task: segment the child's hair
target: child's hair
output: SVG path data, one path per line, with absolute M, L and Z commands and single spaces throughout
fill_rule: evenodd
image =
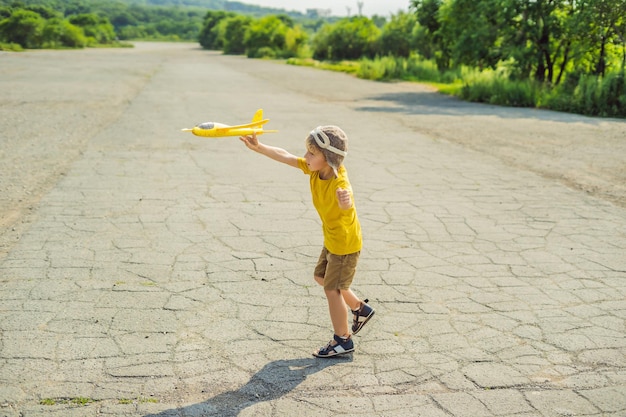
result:
M 336 126 L 331 125 L 327 126 L 318 126 L 308 135 L 305 142 L 308 149 L 314 148 L 322 152 L 329 166 L 331 166 L 336 176 L 338 176 L 338 170 L 347 154 L 348 146 L 348 140 L 347 136 L 343 130 Z

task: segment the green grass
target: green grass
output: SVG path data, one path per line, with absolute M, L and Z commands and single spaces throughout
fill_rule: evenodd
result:
M 360 78 L 378 81 L 386 81 L 399 80 L 424 83 L 437 89 L 440 93 L 455 96 L 467 101 L 514 107 L 539 108 L 594 116 L 626 118 L 626 76 L 623 69 L 600 77 L 588 75 L 570 74 L 564 83 L 555 87 L 530 80 L 515 80 L 510 77 L 505 67 L 494 70 L 481 70 L 465 67 L 443 72 L 438 69 L 434 61 L 423 59 L 415 54 L 407 58 L 390 56 L 356 61 L 326 62 L 303 58 L 292 58 L 287 60 L 287 64 L 311 67 L 354 74 Z
M 330 70 L 339 72 L 352 73 L 356 73 L 359 68 L 359 63 L 354 61 L 347 61 L 333 62 L 321 61 L 315 60 L 311 58 L 290 58 L 285 62 L 290 65 L 302 66 L 318 68 L 326 70 Z
M 156 398 L 147 398 L 141 397 L 136 400 L 140 403 L 157 403 L 160 401 Z
M 435 88 L 439 92 L 446 95 L 458 96 L 464 85 L 461 80 L 450 83 L 442 83 L 426 82 L 423 84 L 429 85 Z
M 71 398 L 45 398 L 40 400 L 39 404 L 45 406 L 68 405 L 85 406 L 99 401 L 90 398 L 80 397 L 75 397 Z M 156 398 L 139 397 L 135 399 L 121 398 L 117 401 L 120 404 L 126 405 L 135 403 L 159 403 L 159 400 Z
M 73 398 L 47 398 L 40 400 L 40 405 L 52 406 L 59 405 L 68 405 L 66 404 L 81 406 L 85 406 L 91 403 L 96 402 L 96 400 L 88 398 L 82 397 L 75 397 Z
M 468 101 L 515 107 L 536 107 L 539 96 L 541 93 L 541 86 L 531 81 L 524 81 L 510 80 L 505 72 L 493 71 L 485 71 L 479 72 L 478 71 L 467 75 L 463 80 L 464 86 L 459 90 L 458 95 L 462 98 Z

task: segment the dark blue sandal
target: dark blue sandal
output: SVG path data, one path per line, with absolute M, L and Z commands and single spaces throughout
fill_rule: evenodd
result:
M 332 340 L 324 347 L 320 348 L 318 351 L 313 353 L 314 356 L 320 358 L 327 358 L 346 354 L 350 353 L 354 351 L 354 344 L 351 337 L 345 338 L 335 335 L 334 335 Z
M 366 298 L 358 310 L 351 310 L 354 315 L 352 327 L 352 334 L 357 334 L 361 329 L 371 318 L 374 315 L 375 311 L 372 307 L 367 304 L 370 301 Z

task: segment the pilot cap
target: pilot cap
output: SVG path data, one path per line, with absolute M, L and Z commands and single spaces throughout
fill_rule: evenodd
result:
M 338 170 L 347 154 L 347 149 L 348 141 L 347 136 L 343 130 L 336 126 L 331 125 L 327 126 L 319 126 L 312 130 L 307 138 L 307 143 L 319 148 L 325 157 L 326 161 L 333 169 L 335 176 L 338 176 Z

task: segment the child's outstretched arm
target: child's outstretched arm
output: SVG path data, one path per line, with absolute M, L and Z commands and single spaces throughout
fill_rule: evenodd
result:
M 276 147 L 269 146 L 259 142 L 255 134 L 242 137 L 241 135 L 240 140 L 250 149 L 266 156 L 272 159 L 297 168 L 298 166 L 298 158 L 284 149 Z

